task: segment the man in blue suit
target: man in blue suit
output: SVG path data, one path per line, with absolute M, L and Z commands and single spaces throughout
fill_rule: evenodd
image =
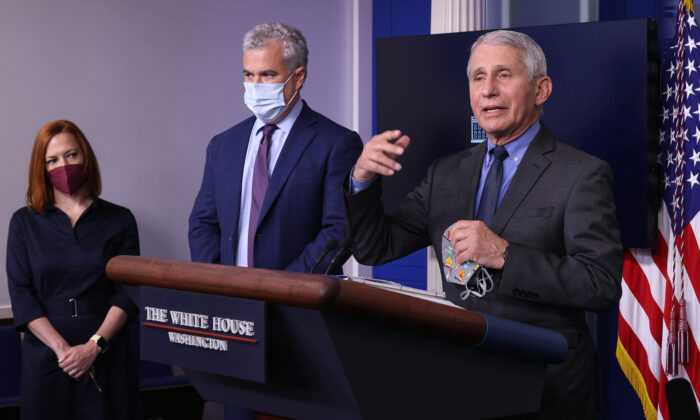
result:
M 329 241 L 334 238 L 339 244 L 344 238 L 344 205 L 340 188 L 345 174 L 352 166 L 362 150 L 362 143 L 358 134 L 339 125 L 311 109 L 299 96 L 306 78 L 308 51 L 305 39 L 299 30 L 285 23 L 259 24 L 246 34 L 243 43 L 244 101 L 254 115 L 213 138 L 208 146 L 202 184 L 189 219 L 189 242 L 192 261 L 302 272 L 308 272 Z M 324 271 L 329 267 L 332 252 L 318 265 L 318 271 Z M 332 272 L 340 272 L 340 261 Z

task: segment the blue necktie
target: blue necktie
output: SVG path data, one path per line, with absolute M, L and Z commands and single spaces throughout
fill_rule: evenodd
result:
M 503 162 L 508 155 L 507 149 L 503 146 L 497 146 L 489 152 L 493 154 L 494 158 L 486 178 L 476 218 L 482 221 L 488 226 L 490 226 L 495 214 L 498 202 L 503 176 Z
M 249 222 L 248 243 L 248 267 L 254 267 L 254 254 L 253 256 L 255 235 L 263 202 L 269 182 L 268 169 L 268 153 L 273 131 L 278 128 L 276 125 L 266 125 L 262 128 L 263 132 L 262 139 L 257 153 L 254 166 L 251 193 L 251 205 Z

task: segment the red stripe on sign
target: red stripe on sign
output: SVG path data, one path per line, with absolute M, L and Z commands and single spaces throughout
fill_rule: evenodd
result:
M 255 339 L 249 339 L 240 337 L 228 336 L 219 334 L 200 331 L 170 326 L 165 325 L 161 325 L 144 322 L 143 321 L 142 325 L 160 328 L 164 329 L 171 330 L 186 332 L 201 335 L 205 335 L 223 338 L 227 339 L 247 342 L 256 343 L 259 341 Z

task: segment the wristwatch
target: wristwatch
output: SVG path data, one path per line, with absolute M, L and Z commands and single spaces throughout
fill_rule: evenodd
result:
M 105 353 L 109 348 L 109 344 L 107 340 L 103 337 L 99 335 L 95 334 L 89 339 L 95 342 L 100 349 L 100 353 Z

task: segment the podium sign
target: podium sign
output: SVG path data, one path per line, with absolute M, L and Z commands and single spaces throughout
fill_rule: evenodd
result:
M 561 362 L 567 354 L 567 340 L 559 333 L 346 280 L 326 276 L 119 255 L 108 262 L 107 273 L 112 280 L 141 287 L 142 358 L 181 366 L 203 399 L 236 405 L 276 415 L 307 420 L 347 420 L 401 418 L 450 418 L 479 419 L 535 412 L 539 409 L 547 364 Z
M 141 359 L 180 366 L 186 368 L 260 382 L 266 382 L 266 342 L 265 338 L 266 306 L 265 302 L 261 301 L 142 286 L 140 291 L 141 349 Z

